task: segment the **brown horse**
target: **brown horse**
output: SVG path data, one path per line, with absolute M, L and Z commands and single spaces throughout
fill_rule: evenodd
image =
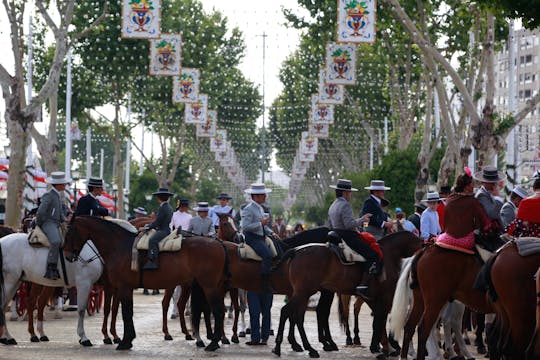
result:
M 30 341 L 32 342 L 49 341 L 48 337 L 45 335 L 43 330 L 44 310 L 49 300 L 53 294 L 55 288 L 32 283 L 28 299 L 27 307 L 28 321 L 28 330 L 31 336 Z M 35 333 L 33 322 L 34 318 L 34 309 L 37 309 L 37 329 L 40 334 L 39 338 Z
M 283 332 L 286 319 L 298 327 L 305 349 L 309 351 L 310 357 L 319 357 L 318 352 L 309 344 L 303 325 L 304 317 L 309 297 L 317 291 L 323 289 L 331 293 L 354 294 L 356 285 L 361 281 L 364 269 L 364 263 L 355 263 L 351 265 L 344 265 L 332 250 L 327 246 L 322 244 L 317 246 L 310 246 L 290 251 L 283 258 L 282 262 L 288 262 L 288 266 L 284 267 L 288 273 L 293 292 L 288 302 L 281 310 L 278 333 L 276 337 L 276 345 L 273 352 L 279 356 L 281 352 L 280 347 L 283 340 Z M 384 255 L 384 266 L 386 277 L 384 281 L 372 285 L 372 296 L 366 302 L 374 312 L 373 335 L 370 348 L 373 352 L 378 350 L 386 322 L 387 315 L 392 303 L 392 298 L 401 267 L 401 260 L 412 255 L 421 248 L 422 240 L 410 232 L 404 231 L 391 234 L 382 238 L 379 243 Z M 279 266 L 276 271 L 282 271 L 283 267 Z
M 351 336 L 350 328 L 349 323 L 349 314 L 350 304 L 352 296 L 348 295 L 338 294 L 339 301 L 338 305 L 338 312 L 340 324 L 345 331 L 346 337 L 346 345 L 349 346 L 355 345 L 357 346 L 361 346 L 361 341 L 359 336 L 359 332 L 358 319 L 361 307 L 364 302 L 361 297 L 356 297 L 353 308 L 354 324 L 354 340 Z
M 534 279 L 534 275 L 540 264 L 540 253 L 522 257 L 518 252 L 515 242 L 509 242 L 498 252 L 492 264 L 490 277 L 494 292 L 491 292 L 491 299 L 498 318 L 498 339 L 490 339 L 490 354 L 492 359 L 500 356 L 506 358 L 522 358 L 532 340 L 535 328 L 535 324 L 532 320 L 535 316 L 536 285 Z
M 224 307 L 223 300 L 223 285 L 226 280 L 225 268 L 226 260 L 226 252 L 220 242 L 203 237 L 184 238 L 181 251 L 160 253 L 160 266 L 158 270 L 141 272 L 131 270 L 131 254 L 135 235 L 116 224 L 94 217 L 80 216 L 72 219 L 66 235 L 66 244 L 64 251 L 70 254 L 69 258 L 75 258 L 88 239 L 92 240 L 107 265 L 106 270 L 108 279 L 113 287 L 117 289 L 117 295 L 122 307 L 122 314 L 124 325 L 124 335 L 117 348 L 119 350 L 130 349 L 136 336 L 133 321 L 133 289 L 141 287 L 168 289 L 178 285 L 190 284 L 197 279 L 210 303 L 215 320 L 215 328 L 220 330 L 223 326 Z M 212 341 L 206 348 L 207 351 L 213 351 L 219 348 L 220 335 L 215 332 Z
M 529 359 L 540 359 L 540 339 L 539 341 L 540 333 L 540 266 L 535 276 L 536 278 L 536 326 L 532 341 L 528 348 L 527 355 Z
M 430 245 L 414 257 L 411 271 L 414 282 L 411 286 L 409 277 L 403 283 L 403 288 L 413 287 L 413 305 L 405 325 L 403 343 L 401 350 L 401 357 L 406 358 L 411 339 L 418 324 L 418 360 L 423 360 L 426 355 L 426 342 L 432 328 L 439 316 L 440 311 L 447 302 L 453 300 L 459 300 L 475 311 L 483 313 L 492 313 L 493 309 L 486 299 L 486 295 L 483 291 L 474 289 L 473 285 L 482 265 L 481 260 L 475 255 L 471 255 L 456 251 L 445 249 L 435 245 Z M 407 313 L 408 298 L 395 298 L 401 303 L 392 308 L 391 320 L 396 322 L 391 326 L 395 329 L 402 329 L 405 318 L 398 315 Z M 405 289 L 397 289 L 396 292 L 406 293 Z

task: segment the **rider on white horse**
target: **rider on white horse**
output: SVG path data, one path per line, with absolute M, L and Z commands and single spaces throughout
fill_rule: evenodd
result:
M 60 278 L 57 266 L 59 255 L 59 250 L 62 240 L 60 228 L 62 223 L 66 221 L 66 217 L 68 208 L 65 204 L 64 193 L 66 186 L 71 180 L 66 178 L 65 172 L 52 172 L 46 182 L 52 185 L 51 190 L 43 195 L 41 199 L 41 203 L 37 211 L 36 218 L 36 222 L 47 236 L 50 243 L 50 247 L 47 262 L 47 268 L 44 277 L 52 280 L 56 280 Z

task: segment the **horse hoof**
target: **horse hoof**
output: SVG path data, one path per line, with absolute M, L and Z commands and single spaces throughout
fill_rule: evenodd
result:
M 371 353 L 375 354 L 376 353 L 380 353 L 381 351 L 379 346 L 377 345 L 371 345 L 370 348 Z
M 281 356 L 281 353 L 280 348 L 276 347 L 272 349 L 272 353 L 273 353 L 279 357 Z
M 205 351 L 210 352 L 212 352 L 220 348 L 219 344 L 216 342 L 211 342 L 205 349 Z
M 377 355 L 376 358 L 378 360 L 386 360 L 387 358 L 387 356 L 383 353 L 381 353 Z
M 168 334 L 164 336 L 164 340 L 168 341 L 173 340 L 172 336 L 169 334 Z
M 200 348 L 203 347 L 205 347 L 205 345 L 203 341 L 201 340 L 200 340 L 196 342 L 196 346 Z
M 251 329 L 249 328 L 247 328 L 245 332 L 247 334 L 251 334 Z
M 348 337 L 347 339 L 346 337 L 346 346 L 352 346 L 353 344 L 353 343 L 352 339 Z
M 302 352 L 305 350 L 298 344 L 291 344 L 292 350 L 295 352 Z
M 38 339 L 43 342 L 48 342 L 49 340 L 50 339 L 46 336 L 42 336 Z
M 327 343 L 323 345 L 323 350 L 327 352 L 333 351 L 333 346 L 332 348 L 331 344 L 327 344 Z
M 240 331 L 238 335 L 238 337 L 245 337 L 246 336 L 246 332 L 244 331 Z
M 1 338 L 0 341 L 1 344 L 8 345 L 8 342 L 6 338 Z
M 103 343 L 108 345 L 112 345 L 113 342 L 112 341 L 110 338 L 105 338 L 104 340 L 103 338 Z
M 356 345 L 359 346 L 361 345 L 361 342 L 360 338 L 356 337 L 355 337 L 353 342 L 355 346 Z
M 114 338 L 113 342 L 116 344 L 119 344 L 121 342 L 120 338 Z
M 86 339 L 88 340 L 83 341 L 79 340 L 79 342 L 82 346 L 86 347 L 90 347 L 93 346 L 90 340 Z
M 186 335 L 185 338 L 185 340 L 190 341 L 194 340 L 194 338 L 190 335 Z
M 12 338 L 8 340 L 7 341 L 7 345 L 17 345 L 17 341 L 13 338 Z
M 318 352 L 314 350 L 310 350 L 309 353 L 310 358 L 319 358 L 320 356 Z
M 395 357 L 399 356 L 400 352 L 401 351 L 395 350 L 391 352 L 387 355 L 390 357 Z
M 485 346 L 481 346 L 477 347 L 477 350 L 478 354 L 482 354 L 482 355 L 487 353 Z
M 230 341 L 225 337 L 221 339 L 221 341 L 223 345 L 230 345 Z
M 32 342 L 38 342 L 40 341 L 38 337 L 35 335 L 31 337 L 30 340 Z
M 116 350 L 127 350 L 131 349 L 133 345 L 131 343 L 120 341 L 120 342 L 117 347 Z
M 239 343 L 239 340 L 237 335 L 233 335 L 231 339 L 231 342 L 237 344 Z

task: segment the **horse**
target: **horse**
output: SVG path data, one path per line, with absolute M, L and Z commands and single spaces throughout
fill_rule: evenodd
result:
M 540 266 L 535 276 L 536 280 L 536 325 L 535 332 L 532 339 L 527 351 L 527 359 L 536 359 L 540 358 L 540 339 L 539 341 L 540 333 Z
M 78 321 L 77 332 L 80 338 L 79 343 L 84 346 L 93 345 L 84 332 L 84 317 L 86 310 L 89 292 L 92 286 L 101 276 L 103 267 L 99 254 L 91 242 L 81 249 L 79 260 L 73 263 L 66 262 L 66 272 L 60 271 L 61 279 L 53 280 L 44 278 L 43 274 L 46 268 L 48 253 L 49 249 L 45 247 L 31 247 L 28 242 L 28 235 L 24 233 L 13 233 L 0 239 L 0 268 L 2 272 L 0 279 L 0 285 L 4 290 L 0 295 L 0 308 L 5 309 L 9 301 L 14 295 L 21 281 L 27 281 L 50 287 L 77 286 Z M 5 322 L 0 320 L 3 330 L 0 338 L 0 342 L 11 345 L 18 342 L 10 335 Z M 38 328 L 42 327 L 38 318 Z
M 483 313 L 493 313 L 493 307 L 488 303 L 485 292 L 472 288 L 483 262 L 477 256 L 443 248 L 436 245 L 430 245 L 416 255 L 413 260 L 412 267 L 410 272 L 413 278 L 413 306 L 405 325 L 405 320 L 407 312 L 408 298 L 401 296 L 395 296 L 395 302 L 390 315 L 392 322 L 391 327 L 397 332 L 405 326 L 405 330 L 401 352 L 401 357 L 406 358 L 410 342 L 418 322 L 418 360 L 424 360 L 426 351 L 425 344 L 431 330 L 436 321 L 443 306 L 450 300 L 458 300 L 475 311 Z M 404 287 L 410 287 L 410 276 L 406 276 L 405 281 L 399 286 Z M 398 287 L 395 292 L 405 293 L 405 290 Z
M 355 294 L 355 285 L 361 281 L 364 269 L 364 263 L 354 263 L 350 265 L 344 265 L 330 247 L 321 244 L 290 250 L 276 266 L 277 271 L 287 271 L 293 292 L 288 302 L 281 310 L 278 333 L 276 337 L 276 345 L 272 351 L 278 356 L 282 353 L 280 347 L 283 340 L 283 333 L 286 319 L 298 327 L 304 347 L 309 353 L 309 357 L 319 357 L 318 353 L 309 343 L 303 325 L 305 311 L 309 297 L 317 291 L 322 289 L 330 293 Z M 384 271 L 387 277 L 383 281 L 372 284 L 373 295 L 365 300 L 374 313 L 373 330 L 373 335 L 370 349 L 374 352 L 378 350 L 384 330 L 387 314 L 390 308 L 395 287 L 401 267 L 401 259 L 411 256 L 421 248 L 422 240 L 408 230 L 387 235 L 378 241 L 384 255 Z M 280 267 L 284 262 L 288 263 L 286 267 Z M 318 264 L 314 268 L 312 264 Z M 325 311 L 329 314 L 329 308 Z
M 350 303 L 352 296 L 348 295 L 339 294 L 338 313 L 340 325 L 342 326 L 345 331 L 346 337 L 346 345 L 349 346 L 355 345 L 358 346 L 362 346 L 359 334 L 358 319 L 361 307 L 364 302 L 361 297 L 357 296 L 353 306 L 354 326 L 354 340 L 351 335 L 349 324 L 349 313 Z
M 512 358 L 522 357 L 525 353 L 534 336 L 535 324 L 532 320 L 535 316 L 535 308 L 536 284 L 534 280 L 534 275 L 537 271 L 540 264 L 540 253 L 526 256 L 520 256 L 515 241 L 510 241 L 496 254 L 494 260 L 490 263 L 491 267 L 490 275 L 491 285 L 489 295 L 498 318 L 497 323 L 498 327 L 494 334 L 499 336 L 490 336 L 489 340 L 491 357 L 495 359 L 499 357 Z
M 118 298 L 122 306 L 122 314 L 124 326 L 123 338 L 117 346 L 117 350 L 126 350 L 132 348 L 136 335 L 133 320 L 133 290 L 138 287 L 159 288 L 165 289 L 180 285 L 191 284 L 194 280 L 198 281 L 210 303 L 215 320 L 215 328 L 220 330 L 223 326 L 224 305 L 223 300 L 223 285 L 227 278 L 226 267 L 227 253 L 220 242 L 209 238 L 196 236 L 183 238 L 181 250 L 173 252 L 164 252 L 159 255 L 160 265 L 159 270 L 147 271 L 131 271 L 131 256 L 135 235 L 118 225 L 95 217 L 83 216 L 73 217 L 68 227 L 64 251 L 69 253 L 69 259 L 75 258 L 87 241 L 91 238 L 107 265 L 107 276 L 112 286 L 116 289 Z M 212 341 L 204 350 L 213 351 L 219 348 L 220 335 L 215 331 Z

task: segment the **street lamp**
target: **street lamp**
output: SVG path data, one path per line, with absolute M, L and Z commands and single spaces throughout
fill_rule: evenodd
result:
M 114 216 L 116 219 L 117 215 L 117 194 L 118 188 L 117 184 L 113 184 L 112 187 L 114 198 Z

